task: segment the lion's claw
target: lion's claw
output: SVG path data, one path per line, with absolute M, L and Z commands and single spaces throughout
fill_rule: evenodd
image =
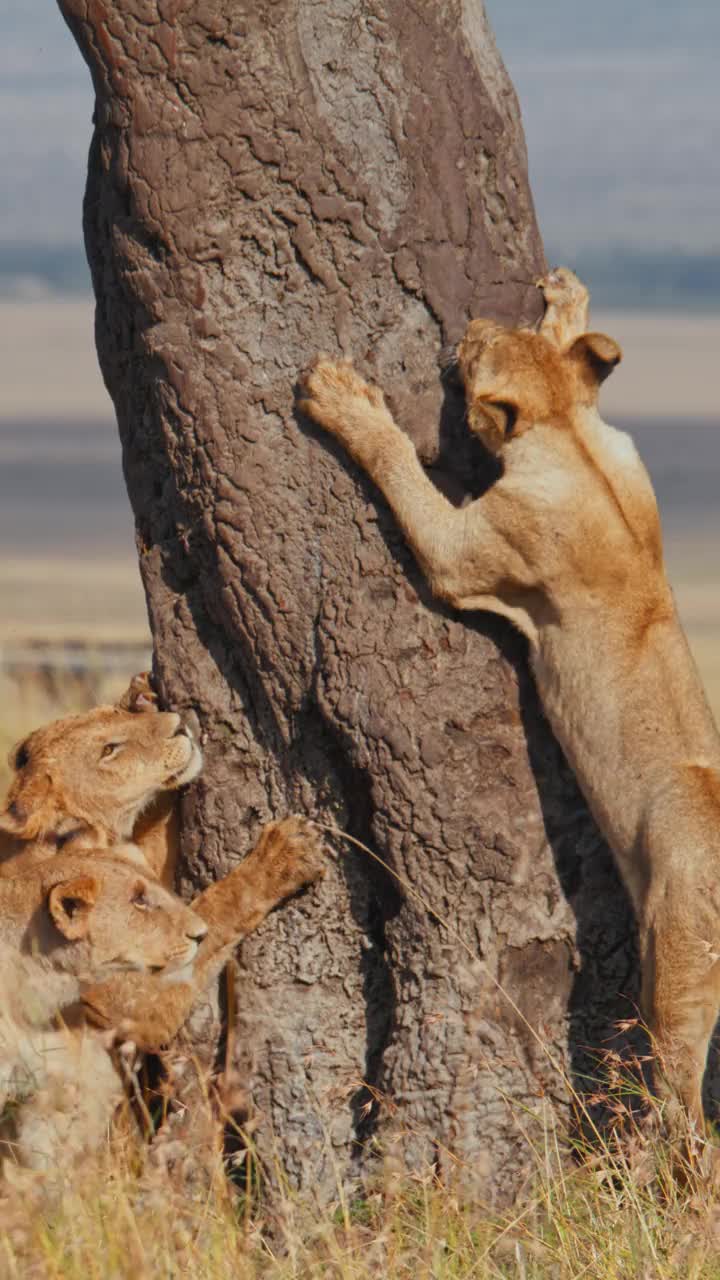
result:
M 132 677 L 128 688 L 118 704 L 121 709 L 133 712 L 159 711 L 159 701 L 157 693 L 153 687 L 151 672 L 143 671 Z

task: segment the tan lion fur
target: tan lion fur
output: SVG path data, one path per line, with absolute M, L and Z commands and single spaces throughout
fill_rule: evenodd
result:
M 123 1093 L 103 1038 L 89 1030 L 70 1032 L 58 1022 L 61 1013 L 80 999 L 84 985 L 105 980 L 111 975 L 152 973 L 160 990 L 190 980 L 198 949 L 209 928 L 186 904 L 120 857 L 96 850 L 92 856 L 62 852 L 48 862 L 18 866 L 16 876 L 0 880 L 0 1113 L 0 1141 L 16 1161 L 34 1168 L 58 1166 L 97 1146 Z
M 79 715 L 66 717 L 37 729 L 15 748 L 10 759 L 15 772 L 0 819 L 0 876 L 14 873 L 14 860 L 21 853 L 29 860 L 43 860 L 64 846 L 101 848 L 135 840 L 155 877 L 172 888 L 177 852 L 176 809 L 177 790 L 197 776 L 202 766 L 202 753 L 176 712 L 159 712 L 134 695 L 145 709 L 130 710 L 128 696 L 118 706 L 101 706 Z
M 185 1021 L 195 1001 L 218 975 L 238 944 L 261 924 L 269 912 L 295 893 L 321 878 L 325 872 L 325 855 L 319 833 L 312 822 L 298 815 L 266 825 L 256 846 L 231 873 L 208 888 L 191 903 L 193 911 L 208 924 L 208 933 L 189 979 L 159 990 L 156 979 L 148 975 L 119 975 L 109 982 L 86 989 L 83 995 L 83 1013 L 94 1026 L 118 1029 L 119 1037 L 130 1039 L 142 1050 L 156 1050 L 170 1043 Z
M 233 872 L 201 894 L 190 910 L 155 881 L 150 868 L 167 879 L 173 874 L 177 849 L 177 789 L 197 775 L 202 765 L 201 753 L 175 713 L 160 713 L 146 673 L 134 679 L 118 707 L 103 707 L 41 727 L 15 748 L 12 759 L 16 772 L 0 822 L 5 860 L 0 868 L 0 953 L 9 979 L 0 993 L 0 1074 L 4 1044 L 16 1105 L 11 1111 L 12 1149 L 17 1159 L 34 1167 L 67 1166 L 83 1152 L 96 1150 L 124 1093 L 101 1029 L 112 1031 L 117 1042 L 129 1039 L 140 1049 L 157 1049 L 172 1042 L 198 998 L 218 975 L 233 950 L 282 901 L 324 874 L 324 853 L 317 829 L 301 816 L 266 825 L 255 848 Z M 33 1000 L 52 1014 L 60 1011 L 70 1027 L 33 1026 L 31 1035 L 12 1007 L 17 967 L 26 964 L 15 925 L 22 917 L 23 887 L 42 876 L 49 882 L 71 864 L 83 868 L 83 884 L 91 886 L 109 859 L 120 870 L 118 886 L 145 885 L 148 923 L 156 919 L 156 902 L 175 903 L 205 936 L 196 957 L 168 979 L 152 949 L 127 964 L 133 942 L 139 935 L 135 909 L 128 922 L 120 918 L 118 897 L 114 914 L 96 905 L 93 954 L 97 962 L 102 946 L 124 963 L 88 966 L 83 984 L 59 976 L 47 962 L 34 970 Z M 68 955 L 79 957 L 79 942 Z
M 94 855 L 97 847 L 117 849 L 166 883 L 173 873 L 177 855 L 177 789 L 198 775 L 202 766 L 201 752 L 175 712 L 160 712 L 147 673 L 139 674 L 116 707 L 98 707 L 82 715 L 66 717 L 37 729 L 15 748 L 10 758 L 16 771 L 0 819 L 0 876 L 16 875 L 18 867 L 56 858 L 59 849 Z M 194 1002 L 219 973 L 234 948 L 279 904 L 324 874 L 324 852 L 316 827 L 304 817 L 294 816 L 265 826 L 255 847 L 230 874 L 208 888 L 191 906 L 211 926 L 190 980 L 159 992 L 153 976 L 119 975 L 92 988 L 84 999 L 84 1014 L 99 1027 L 119 1027 L 142 1048 L 155 1049 L 170 1042 L 185 1020 Z M 115 743 L 121 748 L 105 757 L 104 750 Z
M 561 268 L 542 281 L 548 309 L 539 331 L 509 330 L 489 320 L 472 321 L 458 350 L 458 366 L 465 386 L 469 427 L 502 459 L 502 476 L 481 498 L 460 509 L 450 504 L 424 473 L 410 439 L 395 425 L 379 389 L 367 385 L 348 363 L 320 358 L 304 378 L 300 408 L 343 444 L 384 493 L 435 593 L 459 609 L 488 609 L 509 618 L 528 638 L 531 664 L 546 714 L 573 767 L 595 817 L 613 849 L 638 917 L 643 968 L 643 1003 L 664 1072 L 660 1085 L 668 1101 L 668 1115 L 680 1118 L 677 1102 L 702 1126 L 701 1083 L 720 998 L 720 741 L 678 618 L 664 568 L 658 512 L 651 482 L 629 436 L 602 422 L 597 409 L 598 386 L 621 358 L 619 346 L 605 335 L 586 332 L 587 292 L 570 271 Z
M 318 833 L 307 819 L 295 817 L 267 825 L 254 849 L 232 873 L 206 890 L 189 908 L 128 860 L 125 845 L 106 850 L 63 851 L 39 863 L 16 859 L 16 876 L 0 879 L 0 1104 L 11 1101 L 10 1119 L 0 1130 L 15 1159 L 31 1168 L 66 1168 L 80 1155 L 97 1149 L 124 1094 L 103 1030 L 114 1031 L 116 1043 L 131 1039 L 138 1049 L 157 1049 L 172 1042 L 199 997 L 219 974 L 234 948 L 281 902 L 324 874 L 324 853 Z M 51 1024 L 57 1013 L 69 1024 L 58 1029 Z M 44 892 L 47 909 L 37 906 Z

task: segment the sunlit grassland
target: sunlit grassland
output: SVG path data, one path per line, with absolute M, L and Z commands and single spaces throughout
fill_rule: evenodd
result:
M 51 1277 L 55 1280 L 150 1280 L 155 1277 L 188 1277 L 192 1280 L 311 1280 L 330 1277 L 340 1280 L 510 1280 L 716 1280 L 720 1275 L 720 1208 L 711 1184 L 700 1177 L 685 1183 L 671 1174 L 671 1150 L 660 1137 L 644 1137 L 631 1126 L 622 1138 L 592 1136 L 582 1153 L 570 1153 L 564 1134 L 549 1132 L 529 1154 L 531 1173 L 514 1204 L 495 1209 L 470 1192 L 473 1170 L 456 1169 L 453 1186 L 443 1185 L 429 1169 L 401 1178 L 386 1173 L 379 1158 L 375 1182 L 354 1192 L 338 1191 L 328 1204 L 316 1207 L 281 1184 L 271 1193 L 256 1190 L 252 1199 L 225 1181 L 218 1161 L 215 1178 L 193 1194 L 183 1194 L 174 1178 L 157 1169 L 131 1173 L 122 1154 L 94 1167 L 89 1162 L 51 1196 L 41 1196 L 39 1175 L 11 1172 L 10 1187 L 0 1198 L 0 1275 L 11 1277 Z
M 26 641 L 97 641 L 101 643 L 149 640 L 146 610 L 136 561 L 129 557 L 86 559 L 59 554 L 55 556 L 3 556 L 0 560 L 0 646 L 13 646 Z

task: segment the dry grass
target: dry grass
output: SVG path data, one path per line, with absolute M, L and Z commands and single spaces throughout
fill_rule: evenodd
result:
M 130 1280 L 183 1276 L 196 1280 L 253 1280 L 258 1277 L 286 1280 L 332 1277 L 338 1280 L 480 1280 L 513 1276 L 525 1280 L 714 1280 L 720 1276 L 720 1210 L 710 1189 L 699 1182 L 685 1188 L 669 1175 L 669 1153 L 660 1140 L 598 1143 L 589 1162 L 581 1164 L 561 1152 L 558 1136 L 552 1134 L 543 1148 L 535 1151 L 535 1183 L 511 1209 L 498 1213 L 453 1191 L 440 1185 L 429 1171 L 391 1184 L 379 1183 L 368 1192 L 348 1198 L 339 1192 L 332 1203 L 315 1211 L 286 1189 L 265 1204 L 229 1190 L 221 1177 L 205 1194 L 183 1197 L 164 1174 L 131 1174 L 120 1161 L 77 1179 L 50 1203 L 28 1214 L 28 1187 L 9 1195 L 0 1224 L 0 1272 L 3 1276 Z
M 551 1127 L 535 1145 L 526 1137 L 530 1174 L 516 1202 L 504 1210 L 495 1210 L 464 1190 L 473 1185 L 472 1169 L 455 1168 L 452 1187 L 441 1184 L 431 1169 L 400 1178 L 395 1158 L 385 1164 L 377 1147 L 374 1181 L 352 1193 L 340 1187 L 331 1202 L 320 1207 L 294 1194 L 276 1169 L 273 1192 L 264 1189 L 253 1155 L 251 1137 L 239 1170 L 246 1184 L 231 1186 L 218 1157 L 212 1179 L 201 1172 L 182 1189 L 178 1174 L 149 1159 L 141 1170 L 136 1152 L 120 1148 L 49 1189 L 45 1177 L 6 1167 L 10 1185 L 0 1192 L 0 1276 L 60 1280 L 150 1280 L 156 1276 L 209 1280 L 421 1280 L 680 1280 L 720 1280 L 720 1209 L 706 1161 L 714 1148 L 687 1135 L 694 1154 L 692 1166 L 681 1158 L 682 1144 L 663 1137 L 662 1110 L 644 1085 L 642 1060 L 624 1061 L 612 1050 L 602 1053 L 602 1082 L 586 1101 L 574 1094 L 580 1139 Z M 601 1133 L 593 1117 L 600 1102 L 608 1123 Z M 519 1113 L 517 1131 L 528 1133 L 527 1116 Z M 571 1090 L 563 1076 L 558 1087 Z M 455 934 L 451 921 L 440 922 Z

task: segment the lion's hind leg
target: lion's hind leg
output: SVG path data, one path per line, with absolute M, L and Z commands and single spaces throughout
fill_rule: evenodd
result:
M 669 1133 L 678 1138 L 705 1137 L 705 1124 L 702 1100 L 702 1087 L 710 1041 L 720 1008 L 720 950 L 694 932 L 681 929 L 674 920 L 674 927 L 655 928 L 644 958 L 643 971 L 643 1000 L 656 1058 L 656 1090 L 663 1103 L 663 1112 Z

